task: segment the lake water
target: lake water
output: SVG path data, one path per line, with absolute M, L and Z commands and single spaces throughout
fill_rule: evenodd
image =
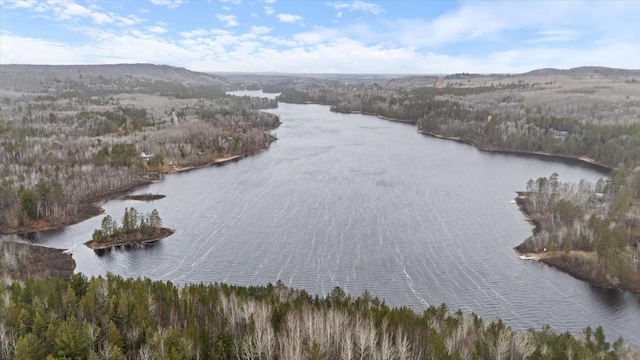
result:
M 640 346 L 640 299 L 636 294 L 598 289 L 544 265 L 519 259 L 511 248 L 530 236 L 532 228 L 512 201 L 515 191 L 524 189 L 528 179 L 559 173 L 562 181 L 596 180 L 603 175 L 587 168 L 550 161 L 481 152 L 471 146 L 417 134 L 415 126 L 381 120 L 371 116 L 330 113 L 328 106 L 283 104 L 270 111 L 279 115 L 283 124 L 274 132 L 279 139 L 267 150 L 236 162 L 173 175 L 135 192 L 165 194 L 166 198 L 152 202 L 113 200 L 104 203 L 105 211 L 120 222 L 125 207 L 135 207 L 144 214 L 157 207 L 165 225 L 176 230 L 175 234 L 147 248 L 116 249 L 99 256 L 83 245 L 100 224 L 102 215 L 62 230 L 38 234 L 38 243 L 69 250 L 78 264 L 77 271 L 90 275 L 103 275 L 109 272 L 129 277 L 139 276 L 180 283 L 199 282 L 225 282 L 242 285 L 262 285 L 279 280 L 292 287 L 324 295 L 338 285 L 354 296 L 366 290 L 394 306 L 408 306 L 420 311 L 429 305 L 448 304 L 449 308 L 477 313 L 487 319 L 501 318 L 514 329 L 539 328 L 548 323 L 557 331 L 579 332 L 587 326 L 602 325 L 610 341 L 622 335 L 628 342 Z

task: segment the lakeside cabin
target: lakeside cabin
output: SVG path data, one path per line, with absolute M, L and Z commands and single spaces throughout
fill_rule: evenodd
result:
M 564 140 L 568 139 L 570 135 L 568 131 L 563 131 L 553 130 L 553 133 L 554 139 L 559 140 Z
M 148 162 L 153 159 L 155 158 L 155 154 L 149 153 L 147 151 L 143 151 L 140 153 L 140 157 L 144 160 Z

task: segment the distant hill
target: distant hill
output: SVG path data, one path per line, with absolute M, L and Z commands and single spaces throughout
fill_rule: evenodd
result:
M 596 74 L 609 77 L 614 76 L 620 76 L 624 77 L 635 76 L 640 76 L 640 70 L 621 69 L 604 67 L 590 66 L 586 66 L 582 67 L 578 67 L 569 69 L 563 69 L 547 68 L 534 70 L 521 75 L 535 75 L 533 76 L 556 75 L 568 76 L 575 75 L 587 75 Z
M 0 65 L 0 89 L 20 92 L 45 93 L 57 90 L 69 90 L 88 89 L 97 90 L 153 92 L 154 88 L 160 89 L 167 84 L 178 84 L 183 86 L 216 88 L 221 91 L 229 85 L 218 77 L 213 75 L 191 71 L 183 68 L 164 65 L 142 64 L 115 64 L 113 65 Z

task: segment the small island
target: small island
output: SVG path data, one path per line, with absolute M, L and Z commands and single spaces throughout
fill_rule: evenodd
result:
M 156 208 L 146 216 L 140 214 L 134 207 L 126 208 L 122 220 L 122 226 L 118 226 L 117 222 L 110 216 L 108 215 L 103 219 L 100 228 L 94 230 L 91 240 L 84 244 L 95 250 L 102 250 L 114 247 L 123 246 L 142 245 L 154 242 L 167 237 L 173 234 L 174 230 L 162 227 L 162 221 Z
M 145 193 L 144 194 L 130 195 L 126 195 L 121 199 L 128 200 L 150 201 L 161 199 L 167 196 L 160 194 Z

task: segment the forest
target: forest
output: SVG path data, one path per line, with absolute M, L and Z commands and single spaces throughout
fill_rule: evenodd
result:
M 223 88 L 227 85 L 216 77 L 173 67 L 143 65 L 56 66 L 1 65 L 0 134 L 0 233 L 18 233 L 65 226 L 98 214 L 101 210 L 93 204 L 106 197 L 125 192 L 159 178 L 163 174 L 215 162 L 220 159 L 253 153 L 267 147 L 276 137 L 269 132 L 279 125 L 278 117 L 258 110 L 278 106 L 273 100 L 225 95 Z
M 529 180 L 525 191 L 518 196 L 518 202 L 523 211 L 536 226 L 535 233 L 516 248 L 519 252 L 541 254 L 541 261 L 557 267 L 578 277 L 607 288 L 622 289 L 640 293 L 640 210 L 638 206 L 640 199 L 640 171 L 629 172 L 617 169 L 607 181 L 602 179 L 595 184 L 583 181 L 578 184 L 564 183 L 560 181 L 557 172 L 548 177 Z
M 607 340 L 601 327 L 587 328 L 575 336 L 568 333 L 557 333 L 546 326 L 540 330 L 513 331 L 499 320 L 487 321 L 474 314 L 451 311 L 443 304 L 438 307 L 429 307 L 419 314 L 408 308 L 392 308 L 365 291 L 360 297 L 351 297 L 337 287 L 325 297 L 312 296 L 304 291 L 287 288 L 281 283 L 252 287 L 241 287 L 222 284 L 193 284 L 182 286 L 146 279 L 124 279 L 114 275 L 89 279 L 80 273 L 67 280 L 54 279 L 13 282 L 0 288 L 0 359 L 245 359 L 456 359 L 634 359 L 629 349 L 620 338 L 612 342 Z

